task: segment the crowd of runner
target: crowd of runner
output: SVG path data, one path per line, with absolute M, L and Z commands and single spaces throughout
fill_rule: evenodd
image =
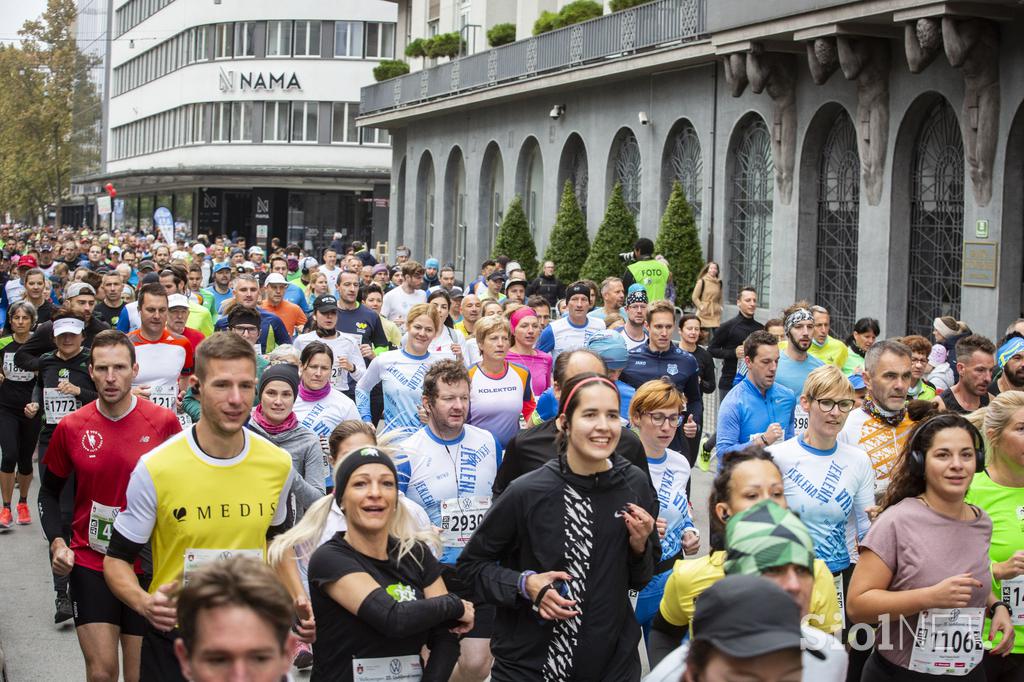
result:
M 398 246 L 392 263 L 340 238 L 317 254 L 273 241 L 270 250 L 220 236 L 166 244 L 146 235 L 1 226 L 0 532 L 39 523 L 52 572 L 55 623 L 74 620 L 87 680 L 282 680 L 297 666 L 316 680 L 386 681 L 737 680 L 767 682 L 865 680 L 1024 680 L 1024 554 L 1024 319 L 993 341 L 946 315 L 935 319 L 932 336 L 881 337 L 877 319 L 858 319 L 844 341 L 831 336 L 829 310 L 798 300 L 762 326 L 755 289 L 740 288 L 733 319 L 722 320 L 722 285 L 716 263 L 707 263 L 686 302 L 648 239 L 638 240 L 631 262 L 602 282 L 560 282 L 550 261 L 532 281 L 519 264 L 504 257 L 482 263 L 479 273 L 459 282 L 452 267 Z M 713 475 L 710 500 L 691 498 L 692 469 Z M 38 484 L 38 520 L 28 501 Z

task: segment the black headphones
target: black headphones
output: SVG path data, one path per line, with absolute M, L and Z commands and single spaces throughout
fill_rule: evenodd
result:
M 980 473 L 985 470 L 985 443 L 980 431 L 969 421 L 961 415 L 953 413 L 947 413 L 934 416 L 919 424 L 915 429 L 908 446 L 909 452 L 910 470 L 917 476 L 923 477 L 925 473 L 925 462 L 926 454 L 917 447 L 926 432 L 930 433 L 947 428 L 961 428 L 967 430 L 971 435 L 974 446 L 976 459 L 976 472 Z

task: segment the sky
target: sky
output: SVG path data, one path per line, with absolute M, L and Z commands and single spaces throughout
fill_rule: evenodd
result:
M 48 0 L 0 0 L 0 42 L 11 42 L 18 39 L 17 33 L 26 20 L 37 18 L 45 9 Z

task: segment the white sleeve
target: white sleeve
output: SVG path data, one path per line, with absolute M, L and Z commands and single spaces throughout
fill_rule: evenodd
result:
M 145 466 L 144 459 L 140 459 L 132 472 L 126 493 L 127 501 L 126 509 L 118 514 L 114 522 L 114 527 L 122 536 L 135 543 L 142 544 L 149 541 L 156 521 L 157 509 L 157 497 L 155 487 L 147 467 Z
M 287 518 L 289 498 L 295 477 L 297 476 L 294 466 L 290 466 L 288 476 L 279 494 L 275 511 L 270 523 L 271 526 L 277 526 L 283 524 Z
M 365 373 L 367 366 L 363 357 L 357 345 L 349 339 L 346 339 L 346 357 L 352 364 L 354 369 L 350 374 L 357 383 Z
M 355 402 L 345 394 L 338 392 L 338 394 L 343 400 L 338 403 L 342 418 L 342 420 L 362 420 Z

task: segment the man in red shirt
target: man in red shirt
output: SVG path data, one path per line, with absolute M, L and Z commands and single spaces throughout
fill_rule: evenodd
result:
M 118 679 L 118 642 L 123 651 L 125 679 L 138 680 L 142 637 L 146 628 L 146 619 L 119 601 L 108 588 L 101 569 L 115 516 L 126 507 L 126 491 L 131 474 L 141 456 L 181 430 L 174 413 L 131 394 L 132 382 L 138 372 L 134 346 L 122 332 L 109 330 L 98 333 L 93 343 L 88 367 L 99 398 L 60 420 L 50 441 L 39 496 L 40 519 L 53 556 L 52 567 L 55 574 L 70 575 L 70 595 L 74 603 L 76 633 L 85 659 L 87 679 Z M 73 473 L 76 479 L 70 548 L 62 536 L 59 495 Z M 138 561 L 134 569 L 142 585 L 148 582 Z
M 172 410 L 176 410 L 186 387 L 186 381 L 193 368 L 193 346 L 185 337 L 176 337 L 167 330 L 168 314 L 168 297 L 164 288 L 158 283 L 144 285 L 139 291 L 138 308 L 140 319 L 140 328 L 130 333 L 128 337 L 135 347 L 139 371 L 134 381 L 135 393 Z

